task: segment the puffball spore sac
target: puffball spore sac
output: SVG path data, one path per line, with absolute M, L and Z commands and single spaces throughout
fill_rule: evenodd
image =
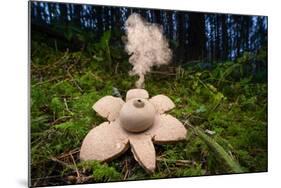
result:
M 146 130 L 152 126 L 154 122 L 154 118 L 156 114 L 156 111 L 154 106 L 147 99 L 137 98 L 136 99 L 132 99 L 125 103 L 121 109 L 119 116 L 120 121 L 120 125 L 126 130 L 130 132 L 136 132 L 134 133 L 142 132 Z
M 145 74 L 151 71 L 152 66 L 158 66 L 162 65 L 167 64 L 171 61 L 172 53 L 169 47 L 168 41 L 163 34 L 163 30 L 161 26 L 157 24 L 150 23 L 143 19 L 139 14 L 133 13 L 128 18 L 125 23 L 125 27 L 127 38 L 125 49 L 128 54 L 131 55 L 129 59 L 129 63 L 133 65 L 133 68 L 129 75 L 139 75 L 139 80 L 135 84 L 137 88 L 144 88 L 144 78 Z

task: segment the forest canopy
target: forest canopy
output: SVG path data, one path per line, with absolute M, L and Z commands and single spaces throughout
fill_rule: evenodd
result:
M 124 33 L 124 24 L 129 15 L 134 12 L 139 14 L 149 22 L 160 24 L 163 28 L 165 36 L 169 39 L 175 55 L 174 61 L 177 63 L 183 63 L 188 61 L 197 60 L 214 61 L 231 60 L 235 59 L 245 52 L 257 53 L 258 50 L 267 45 L 267 16 L 254 16 L 227 14 L 204 13 L 168 10 L 144 9 L 138 8 L 101 6 L 90 5 L 70 4 L 39 2 L 31 2 L 31 13 L 32 29 L 46 32 L 55 30 L 60 37 L 75 41 L 79 44 L 84 43 L 90 43 L 100 38 L 103 32 L 109 30 L 113 30 L 117 36 L 116 40 L 121 40 L 121 37 Z M 51 34 L 55 35 L 55 31 Z

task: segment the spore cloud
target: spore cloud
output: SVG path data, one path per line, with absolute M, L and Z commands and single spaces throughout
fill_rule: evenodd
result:
M 126 32 L 127 38 L 125 50 L 130 56 L 129 63 L 133 65 L 133 68 L 129 75 L 138 75 L 139 77 L 138 81 L 135 84 L 137 88 L 144 88 L 144 76 L 149 72 L 150 72 L 152 67 L 167 64 L 171 61 L 172 54 L 167 40 L 163 34 L 163 30 L 161 26 L 157 24 L 150 23 L 143 19 L 139 14 L 133 13 L 128 18 L 125 23 Z

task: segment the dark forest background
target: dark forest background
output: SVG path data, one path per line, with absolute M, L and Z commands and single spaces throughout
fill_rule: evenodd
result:
M 39 2 L 31 2 L 31 27 L 32 31 L 38 31 L 59 40 L 68 42 L 70 43 L 66 46 L 72 50 L 79 50 L 89 44 L 93 43 L 100 38 L 104 31 L 111 30 L 116 40 L 121 40 L 121 36 L 124 35 L 124 23 L 131 13 L 136 12 L 140 14 L 148 21 L 153 23 L 157 23 L 163 26 L 164 34 L 169 40 L 174 53 L 174 62 L 181 64 L 191 61 L 203 60 L 206 61 L 217 61 L 234 60 L 245 52 L 258 53 L 259 50 L 267 46 L 267 16 L 254 16 L 222 14 L 190 12 L 167 10 L 143 9 L 135 8 L 100 6 L 88 5 L 70 4 Z M 61 48 L 66 47 L 62 44 L 56 44 Z

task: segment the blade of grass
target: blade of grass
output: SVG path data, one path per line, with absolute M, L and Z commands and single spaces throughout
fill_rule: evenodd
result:
M 218 144 L 215 140 L 206 134 L 204 132 L 201 128 L 192 126 L 190 123 L 186 122 L 184 123 L 189 126 L 194 132 L 197 135 L 203 140 L 210 149 L 216 153 L 221 160 L 223 160 L 226 165 L 230 168 L 231 172 L 236 173 L 242 173 L 243 171 L 237 161 L 236 161 L 225 151 L 223 147 Z

